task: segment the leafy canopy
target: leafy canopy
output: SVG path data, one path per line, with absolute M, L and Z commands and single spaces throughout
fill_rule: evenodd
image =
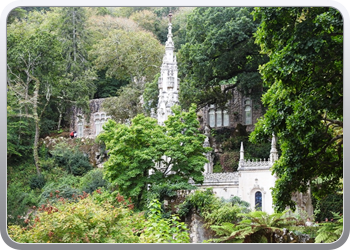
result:
M 273 132 L 278 137 L 282 153 L 279 160 L 274 164 L 273 171 L 278 177 L 273 193 L 274 203 L 278 211 L 283 211 L 287 205 L 294 209 L 296 204 L 290 199 L 293 192 L 305 192 L 310 185 L 314 195 L 320 198 L 335 191 L 338 187 L 339 180 L 343 175 L 343 23 L 341 15 L 336 9 L 322 7 L 318 8 L 256 8 L 255 17 L 261 19 L 262 23 L 256 34 L 256 41 L 261 47 L 263 53 L 269 55 L 270 61 L 259 68 L 265 84 L 270 88 L 262 100 L 268 109 L 263 118 L 258 121 L 250 139 L 254 141 L 265 139 Z
M 117 185 L 122 194 L 132 198 L 138 208 L 143 206 L 147 196 L 148 188 L 152 189 L 152 184 L 159 184 L 164 182 L 176 184 L 177 183 L 188 183 L 190 178 L 196 183 L 203 183 L 203 177 L 202 173 L 203 167 L 207 160 L 203 154 L 210 149 L 202 147 L 205 137 L 198 131 L 199 123 L 196 116 L 196 108 L 194 104 L 188 112 L 181 111 L 178 106 L 173 107 L 174 115 L 169 117 L 164 127 L 157 124 L 157 120 L 140 114 L 133 118 L 130 125 L 124 124 L 119 124 L 110 119 L 104 126 L 104 132 L 99 135 L 100 139 L 105 142 L 107 151 L 109 149 L 109 159 L 104 165 L 106 178 L 110 180 L 113 184 Z
M 190 105 L 189 100 L 193 100 L 199 107 L 214 103 L 224 105 L 226 104 L 231 95 L 229 90 L 238 88 L 246 94 L 255 93 L 257 97 L 261 97 L 262 82 L 258 70 L 258 66 L 266 61 L 266 56 L 259 54 L 259 48 L 254 42 L 253 34 L 259 25 L 259 21 L 253 19 L 251 14 L 252 8 L 220 7 L 202 7 L 195 9 L 188 17 L 186 33 L 186 43 L 181 48 L 179 52 L 180 72 L 182 81 L 181 86 L 180 101 L 185 105 Z M 222 85 L 227 85 L 224 89 Z

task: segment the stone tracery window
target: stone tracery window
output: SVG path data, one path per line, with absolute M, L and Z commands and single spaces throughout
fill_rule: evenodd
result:
M 259 191 L 258 190 L 255 194 L 255 208 L 257 211 L 261 211 L 262 209 L 262 193 Z
M 215 105 L 211 105 L 209 109 L 208 115 L 209 125 L 211 127 L 222 127 L 229 126 L 229 115 L 227 110 L 223 110 L 220 108 L 215 108 Z
M 96 137 L 98 134 L 102 132 L 103 128 L 102 125 L 103 127 L 103 125 L 109 117 L 108 118 L 104 112 L 98 112 L 100 113 L 95 113 L 94 116 L 95 132 Z
M 252 123 L 252 113 L 251 100 L 248 99 L 244 101 L 244 111 L 245 125 L 251 125 Z
M 77 131 L 78 129 L 77 133 L 77 137 L 83 137 L 83 127 L 84 123 L 83 120 L 80 119 L 77 124 L 77 129 L 78 127 Z
M 101 124 L 99 119 L 96 119 L 95 122 L 96 136 L 101 132 L 101 126 L 100 128 Z

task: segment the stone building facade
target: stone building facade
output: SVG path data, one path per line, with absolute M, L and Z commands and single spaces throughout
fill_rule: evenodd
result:
M 241 92 L 236 89 L 232 90 L 232 98 L 228 102 L 226 109 L 222 109 L 216 106 L 215 104 L 209 105 L 201 109 L 198 114 L 200 118 L 201 125 L 204 127 L 206 125 L 213 129 L 219 129 L 225 127 L 235 127 L 239 124 L 246 126 L 246 131 L 250 132 L 254 130 L 254 125 L 258 119 L 263 115 L 262 108 L 260 101 L 254 100 L 248 97 L 245 97 Z
M 70 125 L 70 131 L 77 131 L 77 137 L 94 138 L 102 131 L 102 125 L 111 117 L 102 110 L 102 104 L 105 99 L 96 99 L 90 100 L 89 104 L 90 114 L 85 114 L 81 108 L 73 107 L 71 114 Z

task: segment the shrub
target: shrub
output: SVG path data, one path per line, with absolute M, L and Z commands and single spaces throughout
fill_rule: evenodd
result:
M 250 209 L 250 204 L 247 202 L 243 200 L 241 200 L 238 196 L 234 196 L 230 198 L 227 202 L 231 203 L 233 205 L 240 207 L 241 211 L 241 213 L 247 213 L 251 212 Z M 226 200 L 225 201 L 226 203 Z
M 51 152 L 55 161 L 58 165 L 62 167 L 69 173 L 74 175 L 78 175 L 80 176 L 92 169 L 92 167 L 89 161 L 87 156 L 76 148 L 70 148 L 67 143 L 63 142 L 58 144 L 57 144 L 53 150 Z
M 83 192 L 79 189 L 74 187 L 74 185 L 78 185 L 79 181 L 78 178 L 70 175 L 71 176 L 64 177 L 55 182 L 50 183 L 45 186 L 44 186 L 42 194 L 40 196 L 40 200 L 39 205 L 49 203 L 47 202 L 53 203 L 55 202 L 61 197 L 68 199 L 73 199 L 75 198 Z
M 216 162 L 214 166 L 213 167 L 213 173 L 218 173 L 222 172 L 222 167 L 219 162 Z
M 187 231 L 188 230 L 186 224 L 182 222 L 179 222 L 179 218 L 175 215 L 172 215 L 170 219 L 162 218 L 161 206 L 160 201 L 154 200 L 149 204 L 148 209 L 149 210 L 145 226 L 145 228 L 140 236 L 140 242 L 143 243 L 189 243 L 190 241 L 189 235 Z
M 7 191 L 7 221 L 8 225 L 18 224 L 22 225 L 25 217 L 28 211 L 32 206 L 36 206 L 38 202 L 38 197 L 34 190 L 28 191 L 24 191 L 22 183 L 18 182 L 16 183 L 14 182 L 8 186 Z
M 80 178 L 80 186 L 82 190 L 88 193 L 91 193 L 97 189 L 102 187 L 107 188 L 110 184 L 109 182 L 104 179 L 103 178 L 103 173 L 102 169 L 93 169 L 85 174 L 84 176 Z
M 136 234 L 138 232 L 133 228 L 139 228 L 142 223 L 140 215 L 134 215 L 131 209 L 120 206 L 114 206 L 107 202 L 100 204 L 96 202 L 93 196 L 85 195 L 80 198 L 77 202 L 69 202 L 63 199 L 54 205 L 49 204 L 41 206 L 37 211 L 35 219 L 30 220 L 26 220 L 27 227 L 13 226 L 8 227 L 8 235 L 15 241 L 21 243 L 136 243 L 140 241 Z M 98 196 L 100 194 L 96 193 L 94 195 Z
M 235 223 L 239 221 L 239 217 L 238 214 L 244 212 L 249 212 L 249 203 L 240 200 L 238 197 L 230 200 L 220 199 L 213 194 L 212 189 L 208 188 L 206 191 L 198 190 L 186 197 L 184 202 L 178 206 L 179 210 L 178 213 L 182 216 L 186 216 L 191 210 L 195 210 L 199 215 L 203 217 L 206 222 L 206 226 L 214 225 L 220 225 L 225 222 Z
M 32 189 L 36 189 L 36 188 L 40 189 L 43 188 L 46 182 L 46 181 L 43 175 L 41 174 L 39 175 L 35 175 L 30 178 L 30 188 Z
M 47 158 L 49 159 L 45 159 L 40 161 L 40 165 L 42 170 L 48 170 L 48 171 L 52 170 L 55 166 L 55 160 L 52 158 Z
M 212 225 L 217 224 L 215 225 L 220 225 L 225 222 L 237 222 L 239 219 L 238 215 L 241 211 L 240 207 L 236 206 L 234 206 L 230 203 L 224 203 L 223 205 L 211 212 L 205 213 L 204 217 L 208 225 Z
M 185 216 L 193 209 L 201 215 L 203 216 L 205 212 L 209 212 L 216 209 L 220 207 L 220 202 L 218 198 L 214 195 L 211 188 L 209 188 L 204 191 L 198 190 L 191 194 L 187 196 L 185 200 L 182 204 L 178 205 L 178 212 L 180 216 Z
M 179 183 L 175 183 L 165 182 L 166 183 L 161 183 L 153 185 L 151 187 L 147 195 L 148 197 L 148 201 L 150 202 L 155 199 L 156 199 L 161 202 L 166 198 L 172 198 L 176 197 L 177 193 L 176 191 L 179 190 L 191 190 L 196 189 L 196 187 L 188 183 L 182 183 L 184 182 Z

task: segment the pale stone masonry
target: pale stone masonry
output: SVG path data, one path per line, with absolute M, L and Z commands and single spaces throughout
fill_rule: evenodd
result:
M 178 78 L 178 71 L 176 57 L 174 54 L 174 44 L 172 38 L 172 25 L 169 20 L 167 40 L 165 44 L 165 53 L 163 59 L 161 67 L 161 74 L 158 80 L 159 96 L 158 104 L 157 109 L 157 116 L 158 124 L 164 125 L 164 121 L 166 121 L 169 115 L 173 115 L 173 114 L 170 108 L 176 104 L 179 104 L 178 97 L 180 82 Z

